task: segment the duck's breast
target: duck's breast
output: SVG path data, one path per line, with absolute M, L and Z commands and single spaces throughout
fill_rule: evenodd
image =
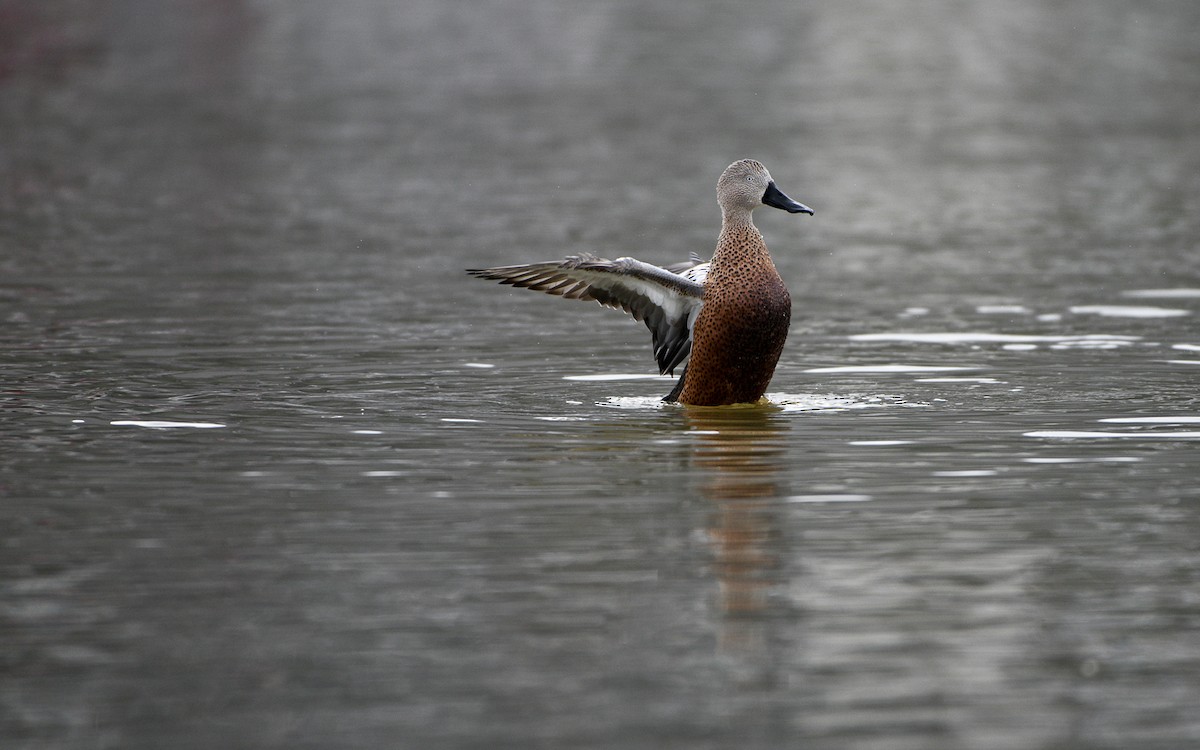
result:
M 791 308 L 790 295 L 772 264 L 761 268 L 738 267 L 725 278 L 718 276 L 710 277 L 705 292 L 704 302 L 694 328 L 692 354 L 681 402 L 697 404 L 719 404 L 753 402 L 761 398 L 769 383 L 783 348 L 790 323 Z

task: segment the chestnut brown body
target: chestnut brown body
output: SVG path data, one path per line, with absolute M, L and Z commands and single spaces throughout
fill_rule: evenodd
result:
M 764 240 L 752 224 L 725 228 L 705 284 L 703 304 L 694 326 L 691 358 L 686 370 L 679 401 L 686 404 L 719 405 L 758 401 L 766 391 L 782 351 L 790 324 L 791 308 L 790 295 L 767 252 Z

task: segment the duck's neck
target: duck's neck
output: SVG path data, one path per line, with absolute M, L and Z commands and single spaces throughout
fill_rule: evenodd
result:
M 750 212 L 743 210 L 734 212 L 725 211 L 723 215 L 723 221 L 714 262 L 720 256 L 726 253 L 732 253 L 744 259 L 758 253 L 766 253 L 766 247 L 761 234 L 753 223 Z
M 730 210 L 722 207 L 722 231 L 736 228 L 747 227 L 752 230 L 757 231 L 752 219 L 752 213 L 742 208 L 738 208 Z

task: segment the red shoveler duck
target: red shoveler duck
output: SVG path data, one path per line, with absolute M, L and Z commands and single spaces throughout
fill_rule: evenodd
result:
M 628 257 L 608 260 L 584 253 L 558 261 L 467 270 L 473 276 L 572 299 L 589 300 L 630 313 L 651 330 L 654 354 L 662 374 L 673 374 L 676 367 L 688 360 L 676 385 L 663 401 L 708 406 L 758 402 L 766 391 L 783 348 L 790 322 L 791 303 L 789 294 L 751 217 L 755 208 L 764 204 L 793 213 L 813 214 L 812 210 L 781 192 L 762 163 L 747 159 L 732 163 L 717 181 L 717 197 L 724 217 L 714 256 L 707 263 L 694 254 L 689 262 L 661 267 Z

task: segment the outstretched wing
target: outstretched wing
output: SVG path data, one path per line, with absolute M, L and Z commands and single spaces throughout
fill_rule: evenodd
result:
M 593 300 L 605 306 L 623 310 L 644 323 L 651 332 L 655 358 L 663 374 L 670 374 L 691 353 L 692 329 L 701 306 L 703 284 L 683 275 L 628 257 L 609 260 L 583 253 L 559 261 L 468 270 L 469 275 L 572 299 Z

